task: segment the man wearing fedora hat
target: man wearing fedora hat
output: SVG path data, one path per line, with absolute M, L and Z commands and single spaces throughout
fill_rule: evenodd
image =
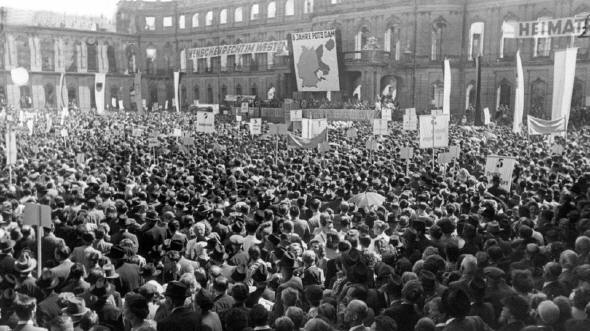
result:
M 65 303 L 65 307 L 62 310 L 63 314 L 70 317 L 73 321 L 75 330 L 82 330 L 81 325 L 82 319 L 91 311 L 86 306 L 84 299 L 76 297 L 68 297 Z
M 283 282 L 280 284 L 275 292 L 275 304 L 273 307 L 273 317 L 278 317 L 282 316 L 286 307 L 282 307 L 281 298 L 281 294 L 284 289 L 289 288 L 293 288 L 299 292 L 299 297 L 302 298 L 303 296 L 303 283 L 300 277 L 294 275 L 295 268 L 296 258 L 294 254 L 290 251 L 286 251 L 283 255 L 278 264 L 278 267 L 282 276 Z
M 36 285 L 36 279 L 32 275 L 32 271 L 36 269 L 37 265 L 37 260 L 31 257 L 28 251 L 24 251 L 14 265 L 14 272 L 16 276 L 16 291 L 27 295 L 36 299 L 39 301 L 43 299 L 44 295 L 40 288 Z
M 12 274 L 14 267 L 15 259 L 13 256 L 14 247 L 15 243 L 14 241 L 8 238 L 0 239 L 0 274 L 5 275 Z
M 14 308 L 18 321 L 17 325 L 12 329 L 15 331 L 47 331 L 47 329 L 45 328 L 35 326 L 35 316 L 37 308 L 36 302 L 35 298 L 30 297 L 25 294 L 17 293 L 14 302 Z
M 202 329 L 201 322 L 201 314 L 184 305 L 185 304 L 185 300 L 189 294 L 189 291 L 187 287 L 184 283 L 177 281 L 171 281 L 168 285 L 164 294 L 172 309 L 170 315 L 166 318 L 158 322 L 157 327 L 157 331 L 171 331 L 188 330 L 199 331 Z
M 61 314 L 58 304 L 58 296 L 56 289 L 60 283 L 59 279 L 50 269 L 44 269 L 40 277 L 37 281 L 37 285 L 43 292 L 46 298 L 38 304 L 37 315 L 37 322 L 41 325 L 46 325 L 50 321 Z
M 141 281 L 140 269 L 138 265 L 127 262 L 127 256 L 124 249 L 120 246 L 116 245 L 112 247 L 108 256 L 115 267 L 120 281 L 116 285 L 119 292 L 123 297 L 128 292 L 139 288 Z

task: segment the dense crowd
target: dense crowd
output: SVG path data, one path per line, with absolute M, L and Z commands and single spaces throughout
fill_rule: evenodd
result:
M 9 124 L 17 131 L 18 159 L 15 165 L 2 169 L 0 188 L 0 330 L 207 330 L 218 331 L 265 330 L 290 331 L 373 330 L 377 331 L 540 330 L 569 331 L 590 329 L 590 211 L 589 130 L 584 128 L 569 132 L 566 140 L 555 138 L 564 150 L 557 152 L 544 139 L 517 135 L 502 127 L 486 128 L 450 126 L 450 145 L 460 146 L 460 156 L 448 164 L 432 163 L 432 150 L 418 148 L 416 132 L 402 132 L 400 123 L 392 123 L 389 136 L 377 139 L 378 147 L 367 149 L 371 126 L 354 122 L 354 135 L 347 125 L 331 124 L 329 132 L 330 150 L 294 149 L 266 134 L 254 137 L 232 120 L 218 121 L 215 134 L 195 133 L 196 115 L 181 113 L 113 113 L 102 116 L 75 113 L 62 120 L 59 114 L 38 115 L 31 132 L 25 123 Z M 500 186 L 500 177 L 488 178 L 483 170 L 487 155 L 513 156 L 518 160 L 509 192 Z M 33 202 L 51 206 L 51 224 L 43 224 L 40 257 L 37 253 L 37 237 L 41 230 L 23 219 L 25 204 Z M 412 159 L 400 159 L 400 147 L 414 146 Z

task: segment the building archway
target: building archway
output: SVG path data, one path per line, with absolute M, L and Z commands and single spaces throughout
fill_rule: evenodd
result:
M 500 83 L 497 89 L 497 100 L 496 104 L 497 108 L 504 106 L 505 107 L 511 107 L 512 103 L 512 86 L 508 80 L 504 79 L 500 82 Z

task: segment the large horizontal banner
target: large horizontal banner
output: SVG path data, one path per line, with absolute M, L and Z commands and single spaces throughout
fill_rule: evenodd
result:
M 205 58 L 226 55 L 251 54 L 252 53 L 283 53 L 284 55 L 288 55 L 287 42 L 286 40 L 282 40 L 278 41 L 259 42 L 239 44 L 194 48 L 188 49 L 188 57 L 192 59 Z
M 326 31 L 320 31 L 297 33 L 291 34 L 298 92 L 299 91 L 315 92 L 320 91 L 340 91 L 337 51 L 336 43 L 335 30 L 328 30 Z
M 527 38 L 548 37 L 577 36 L 581 36 L 586 32 L 585 28 L 587 21 L 587 17 L 566 17 L 568 18 L 563 18 L 543 20 L 516 22 L 503 22 L 502 29 L 504 38 Z

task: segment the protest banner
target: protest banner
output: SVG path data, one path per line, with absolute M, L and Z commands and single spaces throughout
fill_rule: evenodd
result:
M 225 55 L 234 55 L 239 56 L 243 54 L 266 53 L 273 53 L 286 54 L 288 53 L 287 46 L 287 40 L 277 40 L 279 41 L 256 42 L 236 44 L 226 45 L 210 46 L 193 48 L 187 49 L 188 58 L 193 59 L 208 58 Z
M 302 138 L 308 139 L 312 139 L 314 137 L 318 135 L 325 130 L 328 126 L 327 119 L 309 119 L 303 118 L 301 122 L 302 122 Z
M 420 128 L 419 133 L 419 144 L 420 148 L 440 148 L 448 146 L 449 134 L 448 135 L 449 125 L 449 115 L 423 115 L 419 117 Z
M 262 119 L 260 118 L 251 118 L 249 128 L 251 136 L 252 135 L 258 135 L 262 134 Z
M 327 30 L 325 31 L 299 32 L 291 34 L 292 45 L 295 74 L 297 86 L 297 91 L 301 92 L 336 91 L 340 91 L 340 86 L 337 50 L 336 30 Z M 317 50 L 322 49 L 321 62 L 321 66 L 318 62 Z
M 374 119 L 373 122 L 373 135 L 378 135 L 383 136 L 388 135 L 388 121 L 383 119 Z
M 453 156 L 450 152 L 447 152 L 443 153 L 439 153 L 438 156 L 438 163 L 443 164 L 447 164 L 452 162 L 453 160 Z
M 516 159 L 512 157 L 489 155 L 486 160 L 485 171 L 485 175 L 488 179 L 488 183 L 492 184 L 492 178 L 496 175 L 500 177 L 501 182 L 500 187 L 508 191 L 510 191 L 512 180 L 512 174 L 516 163 Z
M 279 124 L 269 123 L 269 134 L 280 135 L 286 135 L 288 134 L 287 125 L 285 124 Z
M 208 133 L 214 133 L 215 131 L 215 116 L 213 113 L 204 111 L 198 111 L 197 114 L 197 125 L 196 129 L 197 132 Z

